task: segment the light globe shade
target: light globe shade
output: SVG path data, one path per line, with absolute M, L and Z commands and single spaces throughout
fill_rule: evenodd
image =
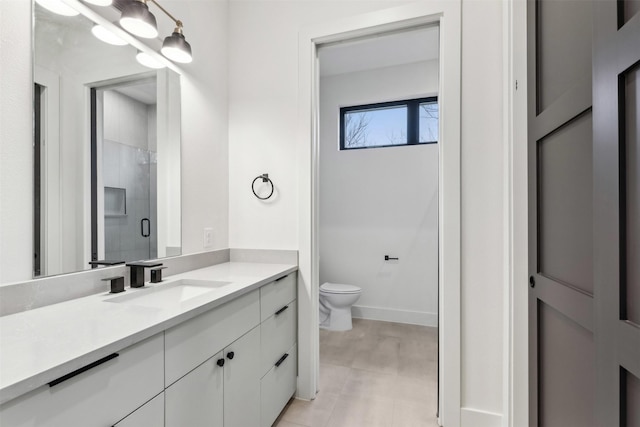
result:
M 56 14 L 64 16 L 74 16 L 79 15 L 79 12 L 61 0 L 36 0 L 36 3 L 48 10 Z
M 110 6 L 112 4 L 112 0 L 83 0 L 86 2 L 94 5 L 106 7 L 106 6 Z
M 172 35 L 165 38 L 162 46 L 161 53 L 170 60 L 180 63 L 188 63 L 192 62 L 192 57 L 191 46 L 185 39 L 184 35 L 178 32 L 173 32 Z
M 164 64 L 155 58 L 148 54 L 144 52 L 138 52 L 136 56 L 136 60 L 142 65 L 154 69 L 160 69 L 165 67 L 165 64 Z
M 129 44 L 117 35 L 108 29 L 100 25 L 97 24 L 92 27 L 92 33 L 95 37 L 104 42 L 112 45 L 121 46 Z
M 138 0 L 134 0 L 129 5 L 124 8 L 119 22 L 124 29 L 137 36 L 144 38 L 154 38 L 158 35 L 156 18 L 149 10 L 148 6 L 144 3 Z

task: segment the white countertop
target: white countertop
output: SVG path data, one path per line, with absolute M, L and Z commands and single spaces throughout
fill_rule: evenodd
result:
M 255 289 L 297 269 L 296 265 L 229 262 L 169 277 L 160 284 L 146 284 L 145 288 L 129 289 L 124 293 L 112 294 L 106 292 L 109 285 L 105 281 L 105 293 L 72 300 L 36 309 L 0 317 L 0 404 L 4 403 L 112 353 L 116 352 Z M 230 282 L 232 284 L 189 300 L 183 304 L 164 309 L 108 302 L 111 298 L 136 292 L 145 292 L 146 288 L 165 285 L 179 279 L 194 279 Z

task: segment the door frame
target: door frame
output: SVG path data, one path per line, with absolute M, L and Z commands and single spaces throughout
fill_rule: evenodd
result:
M 369 13 L 304 28 L 299 33 L 298 151 L 299 219 L 298 322 L 299 363 L 297 398 L 314 399 L 318 388 L 319 362 L 318 296 L 319 282 L 318 206 L 319 122 L 319 76 L 316 50 L 323 44 L 436 23 L 440 24 L 440 67 L 439 96 L 441 116 L 440 127 L 441 143 L 439 147 L 439 329 L 439 424 L 450 426 L 460 425 L 461 392 L 460 275 L 460 245 L 461 155 L 460 150 L 461 128 L 461 1 L 441 0 L 427 3 L 417 3 Z

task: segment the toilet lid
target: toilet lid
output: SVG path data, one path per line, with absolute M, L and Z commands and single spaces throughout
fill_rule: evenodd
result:
M 361 288 L 353 285 L 345 284 L 332 283 L 326 282 L 320 286 L 320 290 L 330 293 L 356 293 L 361 292 Z

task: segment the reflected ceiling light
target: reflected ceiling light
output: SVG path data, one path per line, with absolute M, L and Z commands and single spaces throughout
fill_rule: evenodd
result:
M 95 37 L 102 41 L 112 45 L 120 46 L 127 45 L 128 43 L 110 30 L 98 24 L 97 24 L 92 27 L 92 32 Z
M 149 10 L 147 3 L 147 0 L 133 0 L 130 4 L 125 7 L 123 11 L 119 22 L 123 28 L 133 34 L 143 38 L 154 38 L 158 35 L 156 18 Z
M 112 0 L 84 0 L 85 2 L 99 6 L 109 6 L 112 4 Z
M 140 64 L 149 68 L 156 69 L 164 68 L 166 64 L 164 64 L 155 58 L 148 54 L 144 52 L 139 51 L 137 55 L 136 54 L 136 59 Z
M 164 40 L 161 52 L 164 56 L 176 62 L 183 63 L 188 63 L 192 62 L 191 46 L 186 40 L 183 34 L 183 25 L 180 20 L 176 20 L 176 27 L 171 35 L 166 37 Z
M 59 15 L 66 16 L 75 16 L 79 14 L 79 12 L 61 0 L 36 0 L 36 3 L 48 10 Z

